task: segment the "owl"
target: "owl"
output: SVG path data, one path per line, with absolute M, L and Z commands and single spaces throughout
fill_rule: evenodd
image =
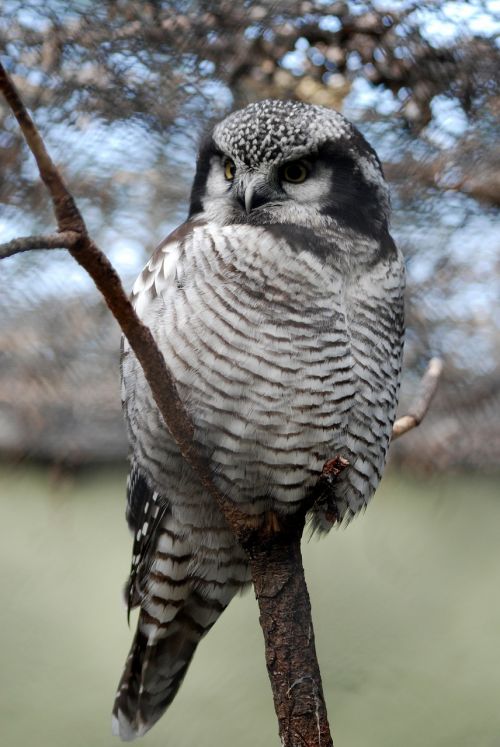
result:
M 266 100 L 236 111 L 215 126 L 200 148 L 187 221 L 160 244 L 133 286 L 135 310 L 152 331 L 194 425 L 196 447 L 209 462 L 215 484 L 255 521 L 272 511 L 276 517 L 297 511 L 329 458 L 342 455 L 350 464 L 336 482 L 334 495 L 320 501 L 308 512 L 312 528 L 322 531 L 351 518 L 367 505 L 381 478 L 397 404 L 403 340 L 404 262 L 389 233 L 389 195 L 377 155 L 358 130 L 338 112 L 304 103 Z M 160 718 L 177 692 L 197 646 L 237 592 L 250 582 L 249 563 L 215 502 L 181 456 L 160 415 L 137 359 L 125 341 L 122 354 L 123 403 L 131 448 L 127 519 L 134 536 L 132 566 L 126 590 L 128 608 L 140 607 L 136 633 L 116 697 L 113 714 L 113 732 L 126 741 L 142 735 Z

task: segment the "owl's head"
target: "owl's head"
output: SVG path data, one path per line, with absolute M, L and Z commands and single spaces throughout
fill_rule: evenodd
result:
M 389 209 L 388 191 L 377 155 L 358 130 L 338 112 L 319 106 L 290 101 L 263 100 L 233 113 L 217 124 L 200 149 L 191 198 L 190 217 L 202 213 L 206 218 L 219 224 L 248 223 L 259 225 L 274 223 L 288 223 L 310 227 L 334 223 L 374 237 L 387 229 Z

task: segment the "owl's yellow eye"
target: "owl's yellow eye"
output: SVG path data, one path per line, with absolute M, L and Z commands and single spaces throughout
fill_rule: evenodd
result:
M 229 181 L 233 180 L 235 175 L 236 167 L 234 163 L 231 159 L 227 158 L 224 163 L 224 171 L 225 179 Z
M 310 170 L 307 164 L 303 161 L 296 161 L 285 165 L 282 170 L 281 174 L 283 179 L 288 182 L 296 184 L 304 182 L 308 176 Z

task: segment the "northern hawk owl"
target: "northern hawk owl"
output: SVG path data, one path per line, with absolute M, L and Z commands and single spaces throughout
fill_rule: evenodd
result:
M 341 454 L 350 464 L 336 483 L 334 505 L 317 504 L 310 512 L 311 526 L 324 531 L 358 513 L 367 503 L 381 479 L 397 403 L 403 338 L 403 260 L 388 231 L 389 199 L 379 160 L 359 131 L 338 112 L 304 103 L 266 100 L 234 112 L 216 126 L 200 148 L 187 221 L 160 244 L 134 285 L 133 299 L 137 312 L 153 332 L 195 426 L 197 446 L 210 461 L 216 486 L 251 515 L 295 512 L 328 458 Z M 165 427 L 138 362 L 125 341 L 122 359 L 123 401 L 132 453 L 128 492 L 127 520 L 134 535 L 132 567 L 127 589 L 129 607 L 140 606 L 137 630 L 116 697 L 112 730 L 127 741 L 145 733 L 159 718 L 176 695 L 197 645 L 234 596 L 250 580 L 247 560 L 215 503 L 186 464 Z

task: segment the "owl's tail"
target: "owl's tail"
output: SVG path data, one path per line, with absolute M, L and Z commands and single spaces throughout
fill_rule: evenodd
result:
M 182 682 L 198 643 L 214 623 L 226 606 L 214 599 L 208 599 L 193 590 L 169 623 L 160 623 L 142 608 L 136 633 L 118 689 L 113 710 L 112 733 L 125 741 L 130 741 L 145 734 L 163 714 L 174 698 Z

